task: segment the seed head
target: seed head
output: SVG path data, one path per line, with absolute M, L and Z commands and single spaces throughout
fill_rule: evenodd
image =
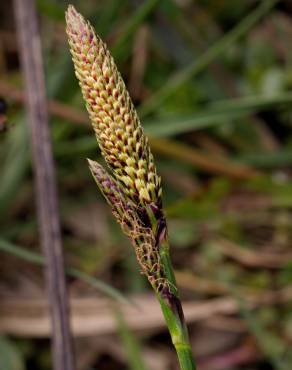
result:
M 109 175 L 103 167 L 97 162 L 88 159 L 89 168 L 96 182 L 102 193 L 111 207 L 113 212 L 117 219 L 119 223 L 121 223 L 125 213 L 130 207 L 130 201 L 128 205 L 127 198 L 124 192 L 122 187 L 117 183 L 113 177 Z
M 149 147 L 148 140 L 143 131 L 137 114 L 122 78 L 106 45 L 96 34 L 92 26 L 77 12 L 73 6 L 69 6 L 66 13 L 67 31 L 73 61 L 75 70 L 97 139 L 102 153 L 108 165 L 113 172 L 117 180 L 124 185 L 124 190 L 128 197 L 138 204 L 161 203 L 161 191 L 160 178 L 157 174 L 152 155 Z
M 161 260 L 157 243 L 157 236 L 153 231 L 150 224 L 148 224 L 149 220 L 143 216 L 143 209 L 135 204 L 131 200 L 127 199 L 127 195 L 123 192 L 123 188 L 113 179 L 99 163 L 88 159 L 90 169 L 97 184 L 110 206 L 118 222 L 121 226 L 123 230 L 129 237 L 135 249 L 137 258 L 143 272 L 147 277 L 150 283 L 157 292 L 169 291 L 169 284 L 165 276 L 164 271 L 161 265 Z
M 106 46 L 95 33 L 91 25 L 75 10 L 73 6 L 69 6 L 66 16 L 68 37 L 75 70 L 97 139 L 103 155 L 112 173 L 108 174 L 102 166 L 96 162 L 88 160 L 90 169 L 97 184 L 110 206 L 118 222 L 129 237 L 135 249 L 137 258 L 142 270 L 157 293 L 170 292 L 170 286 L 161 262 L 159 247 L 159 241 L 166 231 L 165 221 L 161 207 L 161 191 L 160 178 L 157 174 L 147 137 L 145 136 L 135 109 L 127 91 L 124 83 Z

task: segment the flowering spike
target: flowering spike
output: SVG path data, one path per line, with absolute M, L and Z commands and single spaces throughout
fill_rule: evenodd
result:
M 123 216 L 124 209 L 127 208 L 126 196 L 123 191 L 121 187 L 106 171 L 100 163 L 88 159 L 89 168 L 96 182 L 102 193 L 111 207 L 114 214 L 120 223 Z
M 141 209 L 130 200 L 127 197 L 120 186 L 106 171 L 99 163 L 88 159 L 89 166 L 95 181 L 111 207 L 114 215 L 122 227 L 123 231 L 129 236 L 135 249 L 138 261 L 141 267 L 143 272 L 147 277 L 150 283 L 157 292 L 162 291 L 163 288 L 169 290 L 169 283 L 166 278 L 160 260 L 159 249 L 157 248 L 156 237 L 152 229 L 150 223 L 148 226 L 148 220 L 142 217 Z
M 111 175 L 100 165 L 96 162 L 88 160 L 90 169 L 101 191 L 110 205 L 117 220 L 121 225 L 123 230 L 130 238 L 135 249 L 138 262 L 157 295 L 182 366 L 186 370 L 195 370 L 195 367 L 181 305 L 178 295 L 169 253 L 166 222 L 162 208 L 160 178 L 157 174 L 147 138 L 144 133 L 137 115 L 124 83 L 106 46 L 95 33 L 91 25 L 77 12 L 73 6 L 69 6 L 66 13 L 67 31 L 75 70 L 97 139 L 103 155 L 112 173 Z
M 67 31 L 75 72 L 81 86 L 82 92 L 99 145 L 105 160 L 119 182 L 124 185 L 125 193 L 134 201 L 144 205 L 150 203 L 161 204 L 161 191 L 160 178 L 157 174 L 147 137 L 145 136 L 137 114 L 122 78 L 106 45 L 96 34 L 92 26 L 70 5 L 66 13 Z

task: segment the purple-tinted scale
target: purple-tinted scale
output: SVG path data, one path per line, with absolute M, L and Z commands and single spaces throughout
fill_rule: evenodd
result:
M 150 228 L 152 227 L 151 222 L 148 214 L 145 208 L 143 207 L 138 207 L 137 210 L 138 215 L 140 220 L 142 223 L 143 227 Z
M 164 285 L 161 283 L 159 283 L 157 287 L 158 292 L 161 293 L 162 293 L 163 289 L 164 289 Z

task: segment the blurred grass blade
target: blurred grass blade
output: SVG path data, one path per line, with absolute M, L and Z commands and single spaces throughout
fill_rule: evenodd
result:
M 0 370 L 24 370 L 24 359 L 23 359 L 19 349 L 16 347 L 12 341 L 4 337 L 0 337 Z
M 176 141 L 165 139 L 161 139 L 151 138 L 150 141 L 152 147 L 155 151 L 175 159 L 192 165 L 198 169 L 201 169 L 207 172 L 221 174 L 240 179 L 247 179 L 259 175 L 255 170 L 245 165 L 234 162 L 227 159 L 213 156 L 209 156 L 200 151 Z
M 109 297 L 114 299 L 124 304 L 131 304 L 131 305 L 135 304 L 134 302 L 120 291 L 106 283 L 101 280 L 87 274 L 77 269 L 73 268 L 66 268 L 65 270 L 68 275 L 76 278 L 80 280 L 97 289 L 105 294 Z
M 272 331 L 267 329 L 262 325 L 261 321 L 257 318 L 255 313 L 248 308 L 243 297 L 239 293 L 237 288 L 232 282 L 231 278 L 225 273 L 221 271 L 219 279 L 224 284 L 231 294 L 237 301 L 239 306 L 240 312 L 246 323 L 251 332 L 256 338 L 260 348 L 265 355 L 270 361 L 273 366 L 273 369 L 278 370 L 290 370 L 291 368 L 292 359 L 291 352 L 288 347 L 285 341 L 275 335 Z M 287 352 L 288 358 L 284 361 L 283 355 Z
M 196 130 L 200 130 L 228 123 L 231 121 L 246 115 L 241 112 L 233 112 L 229 111 L 222 113 L 204 111 L 203 113 L 196 113 L 192 115 L 184 116 L 175 116 L 165 117 L 160 120 L 154 121 L 145 122 L 144 127 L 145 127 L 145 131 L 148 135 L 156 137 L 167 137 L 192 131 Z
M 108 35 L 113 28 L 116 20 L 120 19 L 125 9 L 128 5 L 128 1 L 122 0 L 110 0 L 106 2 L 106 6 L 102 6 L 94 15 L 90 14 L 89 19 L 95 26 L 99 33 L 99 35 L 103 37 Z
M 15 245 L 3 239 L 0 239 L 0 251 L 8 253 L 22 259 L 28 262 L 39 265 L 44 265 L 45 261 L 43 256 L 37 253 L 33 252 L 30 251 L 26 249 Z
M 4 144 L 6 148 L 5 153 L 4 163 L 0 170 L 1 171 L 2 179 L 0 189 L 0 218 L 6 217 L 6 212 L 13 201 L 20 187 L 20 183 L 22 182 L 27 171 L 30 166 L 29 159 L 30 158 L 28 138 L 28 131 L 25 122 L 24 116 L 23 114 L 17 117 L 14 122 L 18 121 L 14 128 L 10 130 L 6 143 Z M 54 73 L 48 73 L 47 90 L 49 97 L 56 96 L 58 93 L 64 86 L 67 79 L 71 78 L 71 74 L 68 76 L 67 71 L 71 69 L 68 67 L 71 62 L 66 52 L 60 58 L 59 62 L 60 62 L 63 68 L 57 68 L 58 71 L 57 76 L 54 68 Z M 54 75 L 57 78 L 53 78 Z
M 244 154 L 236 156 L 236 160 L 242 163 L 260 168 L 276 168 L 280 166 L 291 166 L 292 162 L 292 148 L 287 148 L 274 152 L 260 152 Z
M 0 202 L 0 218 L 6 217 L 6 212 L 8 208 L 18 191 L 20 182 L 21 182 L 26 171 L 29 165 L 28 161 L 29 157 L 28 144 L 28 134 L 26 126 L 21 116 L 17 119 L 17 126 L 10 130 L 7 140 L 4 144 L 6 148 L 6 154 L 3 165 L 1 167 L 1 171 Z
M 77 269 L 73 268 L 66 268 L 66 272 L 69 276 L 74 277 L 82 281 L 99 290 L 105 294 L 109 297 L 123 303 L 132 304 L 132 302 L 124 295 L 119 291 L 113 287 L 96 278 L 85 273 Z M 45 263 L 43 256 L 37 253 L 33 252 L 2 239 L 0 239 L 0 251 L 8 253 L 24 260 L 35 264 L 43 266 Z
M 162 102 L 171 95 L 182 85 L 188 80 L 192 78 L 199 73 L 205 68 L 235 42 L 249 31 L 279 0 L 266 0 L 260 2 L 260 5 L 228 33 L 212 46 L 208 48 L 205 53 L 191 64 L 175 73 L 163 86 L 163 87 L 152 95 L 139 109 L 140 117 L 142 117 L 152 112 L 161 105 Z
M 37 0 L 36 3 L 38 11 L 42 14 L 54 20 L 60 21 L 64 22 L 64 16 L 65 8 L 58 4 L 57 2 L 45 0 Z
M 159 2 L 159 0 L 147 0 L 141 5 L 131 17 L 124 25 L 123 30 L 121 34 L 113 47 L 111 51 L 112 53 L 116 58 L 119 57 L 119 54 L 124 45 L 124 44 L 128 39 L 134 33 L 137 28 L 152 11 Z
M 259 95 L 219 101 L 210 104 L 203 110 L 187 116 L 168 116 L 156 121 L 150 120 L 145 122 L 144 126 L 147 134 L 157 137 L 165 137 L 183 133 L 193 130 L 200 130 L 228 123 L 236 119 L 244 117 L 263 110 L 283 104 L 292 103 L 292 91 L 271 96 Z
M 121 311 L 116 307 L 114 310 L 115 319 L 116 318 L 118 333 L 120 336 L 123 346 L 123 347 L 126 352 L 128 360 L 129 370 L 146 370 L 145 364 L 141 354 L 141 350 L 138 339 L 135 336 L 131 331 L 127 325 L 125 321 Z
M 288 92 L 283 92 L 270 95 L 259 95 L 243 97 L 232 99 L 228 99 L 216 101 L 210 104 L 210 108 L 218 112 L 237 111 L 245 111 L 252 112 L 268 108 L 280 104 L 291 103 L 292 99 L 292 91 L 286 91 Z

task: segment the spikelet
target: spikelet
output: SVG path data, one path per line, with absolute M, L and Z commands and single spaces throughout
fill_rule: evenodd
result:
M 152 203 L 161 205 L 161 191 L 160 178 L 157 174 L 147 137 L 145 136 L 137 114 L 121 76 L 106 45 L 96 34 L 92 26 L 77 12 L 73 6 L 69 6 L 66 13 L 67 31 L 73 61 L 75 70 L 97 139 L 102 153 L 108 165 L 118 181 L 124 185 L 126 195 L 135 202 L 144 205 Z
M 158 243 L 157 242 L 157 235 L 151 227 L 150 221 L 144 213 L 142 208 L 133 203 L 133 201 L 127 198 L 122 187 L 106 171 L 99 163 L 88 159 L 89 167 L 96 182 L 102 193 L 111 207 L 113 213 L 124 232 L 130 239 L 134 247 L 138 261 L 141 267 L 142 271 L 147 277 L 150 283 L 157 292 L 161 292 L 169 289 L 169 284 L 165 276 L 164 271 L 161 265 Z
M 102 153 L 112 173 L 108 174 L 102 166 L 96 162 L 88 160 L 90 169 L 95 180 L 102 193 L 111 207 L 113 213 L 124 232 L 130 239 L 135 249 L 136 255 L 143 272 L 157 293 L 170 292 L 170 286 L 161 263 L 159 247 L 160 239 L 165 236 L 166 230 L 165 219 L 162 210 L 160 178 L 157 174 L 147 137 L 145 136 L 135 109 L 130 98 L 124 83 L 106 46 L 95 33 L 91 25 L 75 10 L 73 6 L 69 6 L 66 16 L 68 37 L 75 70 L 97 139 Z
M 127 197 L 124 192 L 122 187 L 117 183 L 113 177 L 109 175 L 103 167 L 97 162 L 88 159 L 89 168 L 98 186 L 108 203 L 111 207 L 113 213 L 120 224 L 124 223 L 124 215 L 128 212 L 133 211 L 134 205 L 131 201 L 127 201 Z

